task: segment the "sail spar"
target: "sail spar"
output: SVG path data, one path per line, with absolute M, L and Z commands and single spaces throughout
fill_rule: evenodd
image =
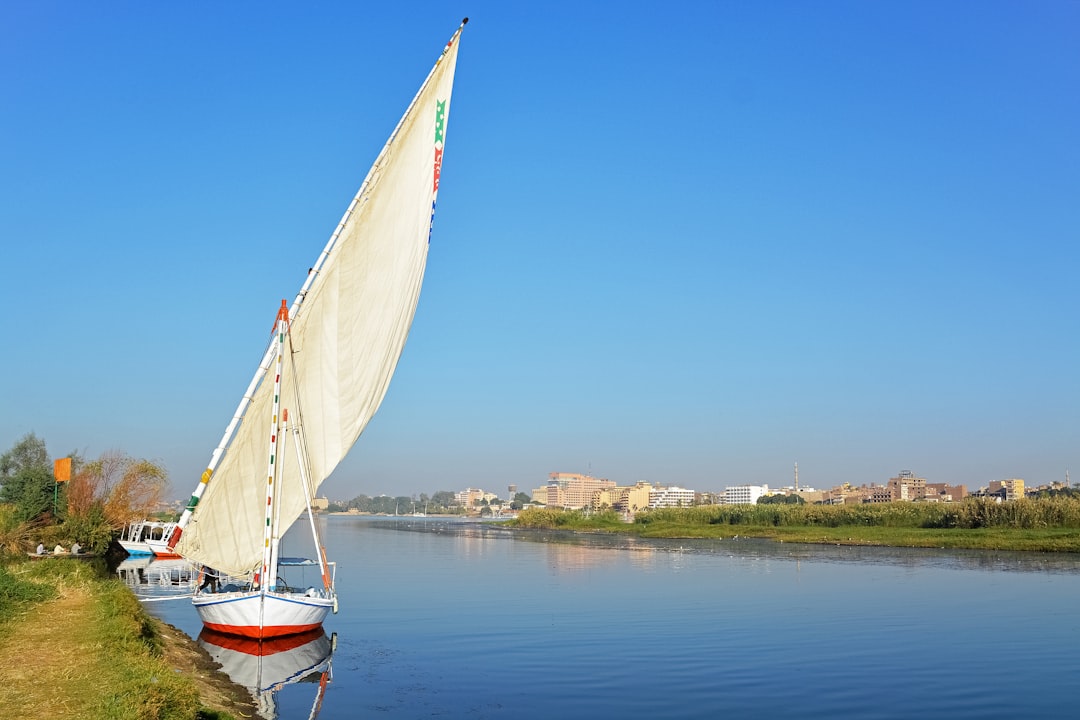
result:
M 419 297 L 439 184 L 460 32 L 458 28 L 379 155 L 290 310 L 292 350 L 286 349 L 281 394 L 282 407 L 288 409 L 290 425 L 299 418 L 313 492 L 347 454 L 383 400 L 409 331 Z M 255 389 L 240 405 L 235 426 L 231 424 L 201 484 L 181 521 L 184 531 L 175 549 L 185 558 L 240 576 L 258 566 L 262 555 L 267 475 L 266 431 L 273 400 L 273 377 L 266 377 L 272 364 L 267 356 L 251 384 Z M 290 433 L 280 457 L 282 479 L 277 489 L 282 531 L 305 510 L 307 501 L 301 481 L 294 436 Z

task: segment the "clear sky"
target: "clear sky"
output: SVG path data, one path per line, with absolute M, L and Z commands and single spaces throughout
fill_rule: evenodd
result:
M 0 451 L 33 430 L 57 457 L 75 449 L 92 458 L 111 448 L 165 463 L 177 498 L 193 489 L 261 356 L 280 300 L 294 295 L 395 123 L 460 20 L 466 15 L 427 276 L 409 341 L 383 406 L 350 455 L 323 487 L 329 497 L 542 486 L 549 472 L 586 472 L 625 484 L 646 480 L 712 491 L 740 483 L 789 484 L 797 460 L 803 485 L 884 482 L 900 470 L 971 487 L 1014 476 L 1036 485 L 1080 472 L 1080 2 L 564 2 L 250 3 L 42 2 L 0 5 L 0 232 L 5 324 L 0 362 Z

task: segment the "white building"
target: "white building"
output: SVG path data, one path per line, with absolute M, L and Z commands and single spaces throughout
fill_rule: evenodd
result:
M 472 508 L 478 501 L 485 501 L 490 502 L 499 498 L 495 493 L 487 492 L 481 489 L 475 488 L 468 488 L 455 493 L 455 502 L 460 505 L 466 508 Z
M 691 490 L 675 486 L 663 487 L 654 486 L 650 491 L 649 496 L 649 508 L 674 507 L 688 507 L 693 506 L 695 498 L 695 492 Z
M 769 494 L 769 490 L 767 485 L 742 485 L 725 488 L 723 504 L 756 504 L 757 500 L 761 497 Z

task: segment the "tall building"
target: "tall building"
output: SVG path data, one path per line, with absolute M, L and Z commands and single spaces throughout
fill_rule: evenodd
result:
M 545 504 L 551 507 L 561 507 L 569 509 L 578 509 L 591 506 L 593 494 L 597 491 L 615 487 L 615 483 L 609 480 L 596 478 L 586 475 L 554 472 L 549 475 L 549 479 L 546 488 L 546 499 Z

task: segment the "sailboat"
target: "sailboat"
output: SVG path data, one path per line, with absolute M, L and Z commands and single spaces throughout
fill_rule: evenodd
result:
M 403 348 L 416 309 L 425 267 L 438 191 L 459 39 L 467 18 L 454 33 L 389 138 L 290 306 L 282 299 L 268 348 L 171 536 L 169 548 L 223 580 L 195 593 L 192 600 L 205 627 L 224 633 L 262 639 L 316 630 L 337 606 L 335 583 L 336 565 L 328 561 L 311 508 L 318 487 L 346 455 L 380 405 Z M 309 587 L 288 585 L 279 573 L 282 536 L 306 511 L 315 557 L 287 562 L 318 567 L 322 582 Z

